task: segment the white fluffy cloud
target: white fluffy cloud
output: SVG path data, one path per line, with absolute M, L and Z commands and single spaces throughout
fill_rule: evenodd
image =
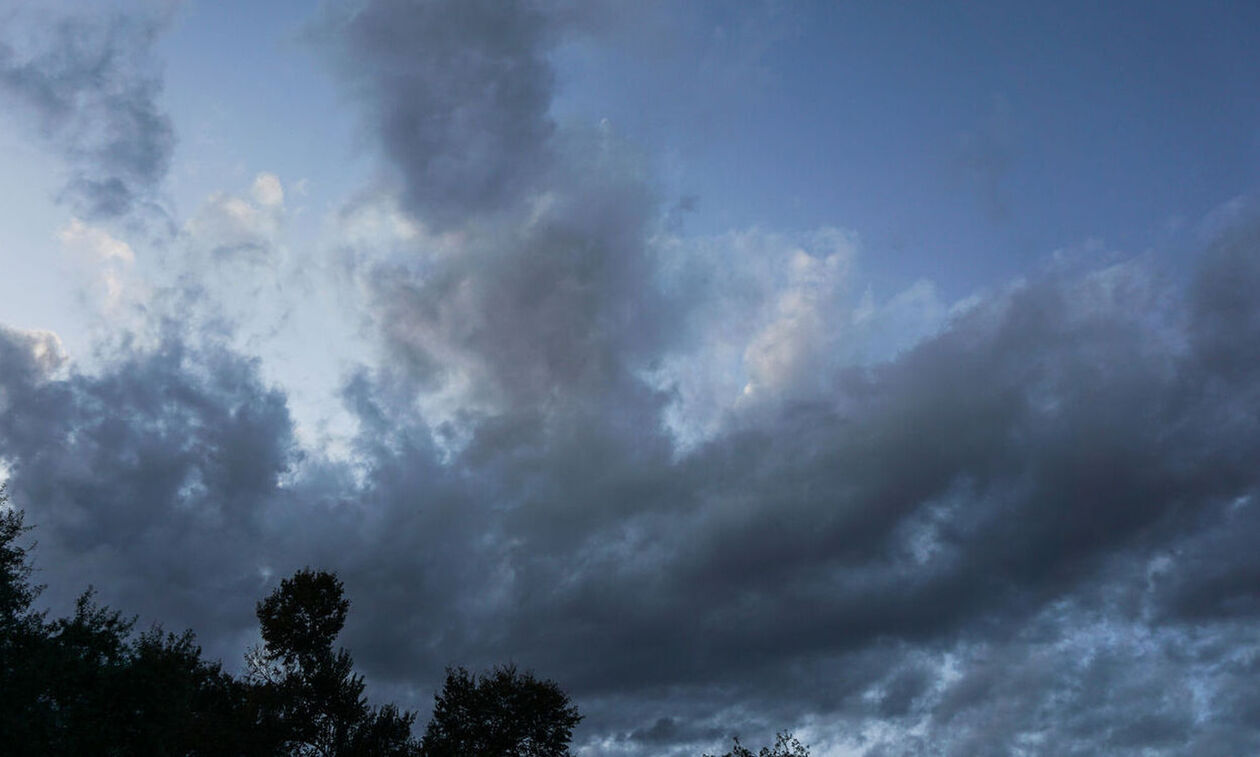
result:
M 882 299 L 860 284 L 861 243 L 855 234 L 832 227 L 788 235 L 752 229 L 701 239 L 666 238 L 659 240 L 666 265 L 660 276 L 664 287 L 686 292 L 690 301 L 683 346 L 654 365 L 647 375 L 654 384 L 670 392 L 674 399 L 668 411 L 671 428 L 683 446 L 711 436 L 726 424 L 821 392 L 842 368 L 888 360 L 945 326 L 953 308 L 942 300 L 933 284 L 923 280 Z
M 87 224 L 76 217 L 56 233 L 62 247 L 74 257 L 78 271 L 88 277 L 83 283 L 88 300 L 95 302 L 101 313 L 114 317 L 119 316 L 129 299 L 142 296 L 146 288 L 136 280 L 134 273 L 136 258 L 134 250 L 128 243 L 113 236 L 105 228 Z
M 283 205 L 285 196 L 283 187 L 278 177 L 271 173 L 259 173 L 251 188 L 251 194 L 257 204 L 266 207 L 275 207 Z
M 211 194 L 185 226 L 185 237 L 190 247 L 221 262 L 231 261 L 260 263 L 273 261 L 285 217 L 283 188 L 279 179 L 271 173 L 260 173 L 252 183 L 248 197 L 222 192 Z
M 135 262 L 135 255 L 130 245 L 112 236 L 104 228 L 88 225 L 75 217 L 70 223 L 58 232 L 57 237 L 66 247 L 82 253 L 98 261 L 131 264 Z

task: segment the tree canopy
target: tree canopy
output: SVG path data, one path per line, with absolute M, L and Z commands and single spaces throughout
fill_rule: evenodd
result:
M 332 650 L 335 639 L 344 625 L 349 608 L 341 582 L 332 574 L 307 568 L 296 573 L 256 606 L 264 646 L 248 654 L 249 679 L 264 692 L 264 697 L 271 705 L 270 713 L 283 736 L 286 753 L 306 757 L 336 757 L 342 755 L 417 755 L 419 745 L 410 735 L 415 716 L 390 705 L 370 709 L 364 696 L 365 684 L 362 676 L 354 674 L 352 658 L 346 649 Z
M 564 757 L 570 754 L 568 747 L 574 726 L 583 718 L 565 693 L 552 681 L 538 680 L 530 673 L 521 673 L 513 665 L 499 667 L 487 674 L 475 676 L 463 668 L 448 669 L 444 687 L 436 697 L 433 717 L 427 727 L 423 741 L 423 753 L 429 757 Z

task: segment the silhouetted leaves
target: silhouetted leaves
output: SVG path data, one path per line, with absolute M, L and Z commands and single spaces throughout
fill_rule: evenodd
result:
M 30 585 L 29 578 L 31 571 L 26 549 L 16 542 L 29 529 L 24 524 L 22 511 L 4 509 L 7 499 L 4 493 L 4 487 L 0 485 L 0 634 L 10 630 L 10 624 L 26 622 L 30 605 L 39 589 Z
M 530 673 L 519 673 L 514 666 L 503 666 L 476 678 L 464 668 L 448 669 L 444 687 L 436 699 L 434 713 L 424 736 L 423 745 L 425 757 L 490 756 L 517 757 L 561 757 L 569 754 L 568 747 L 574 727 L 582 718 L 563 691 L 552 681 L 540 681 Z
M 365 687 L 362 677 L 354 674 L 352 656 L 344 649 L 333 651 L 333 644 L 344 623 L 349 607 L 341 583 L 333 574 L 305 569 L 282 581 L 280 586 L 257 606 L 264 647 L 249 654 L 250 677 L 274 705 L 273 716 L 284 734 L 287 754 L 328 757 L 348 755 L 406 755 L 416 753 L 418 747 L 409 734 L 415 716 L 392 707 L 370 709 L 363 694 Z
M 343 585 L 334 575 L 324 572 L 315 572 L 308 568 L 298 572 L 292 578 L 282 580 L 280 587 L 257 605 L 257 613 L 261 626 L 261 632 L 268 655 L 295 670 L 325 664 L 331 652 L 333 641 L 344 625 L 350 603 L 343 595 Z

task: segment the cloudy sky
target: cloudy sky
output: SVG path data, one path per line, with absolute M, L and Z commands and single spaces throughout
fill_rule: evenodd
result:
M 1260 8 L 1253 3 L 621 2 L 617 0 L 338 0 L 90 2 L 0 0 L 0 478 L 36 528 L 43 601 L 59 612 L 90 582 L 108 603 L 175 628 L 189 627 L 231 669 L 256 637 L 253 602 L 306 564 L 338 571 L 354 604 L 344 638 L 378 697 L 427 711 L 445 666 L 514 662 L 560 682 L 587 716 L 574 738 L 582 755 L 697 755 L 737 732 L 753 743 L 790 728 L 819 755 L 1240 755 L 1260 751 L 1260 134 Z

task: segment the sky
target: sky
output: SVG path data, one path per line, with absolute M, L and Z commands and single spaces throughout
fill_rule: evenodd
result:
M 790 729 L 818 755 L 1234 755 L 1260 752 L 1260 550 L 1260 6 L 1244 2 L 879 3 L 554 0 L 0 1 L 0 478 L 34 527 L 43 603 L 60 612 L 90 583 L 110 605 L 197 635 L 206 652 L 234 670 L 257 636 L 254 602 L 304 565 L 337 571 L 353 604 L 343 637 L 376 698 L 428 713 L 445 667 L 514 663 L 560 683 L 585 715 L 573 741 L 578 755 L 700 755 L 738 734 L 754 745 Z

